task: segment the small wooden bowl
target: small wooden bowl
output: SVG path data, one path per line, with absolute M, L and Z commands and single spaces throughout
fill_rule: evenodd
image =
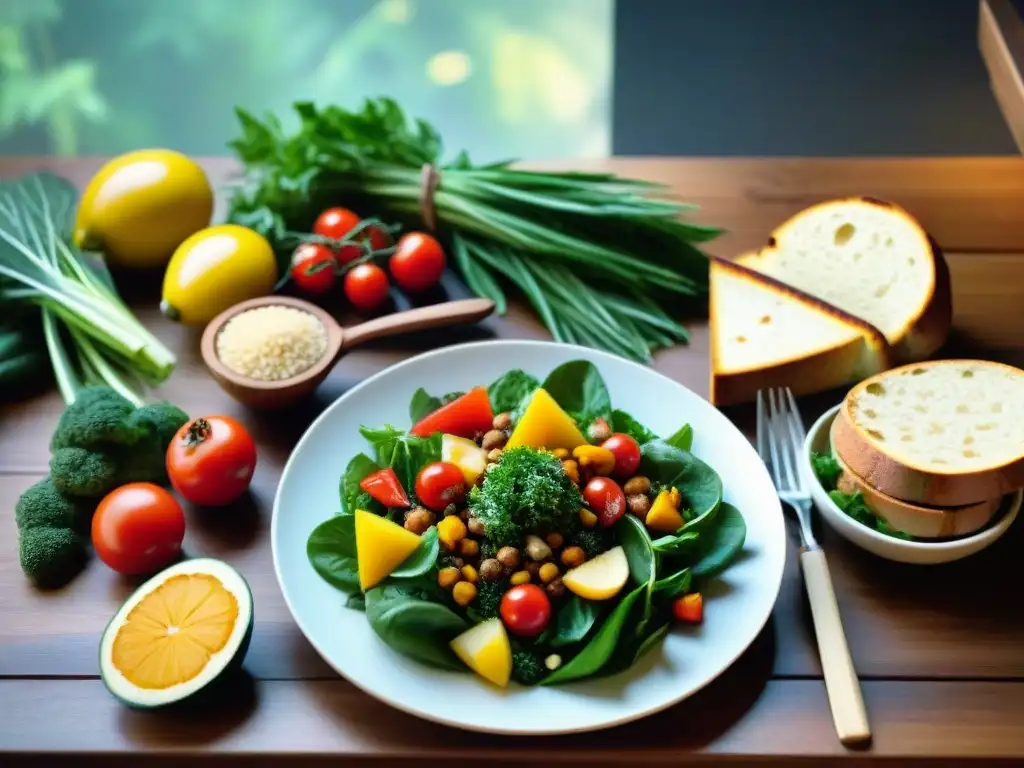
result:
M 467 299 L 437 304 L 382 316 L 348 328 L 342 328 L 331 315 L 315 304 L 296 298 L 271 295 L 253 299 L 236 304 L 218 315 L 206 327 L 201 338 L 201 353 L 206 365 L 221 388 L 241 403 L 261 410 L 278 410 L 289 406 L 309 395 L 321 384 L 344 352 L 360 343 L 384 336 L 466 322 L 476 322 L 490 315 L 496 306 L 490 299 Z M 327 335 L 327 347 L 322 357 L 310 368 L 290 378 L 268 381 L 248 377 L 231 370 L 219 359 L 216 342 L 220 331 L 229 320 L 240 313 L 263 306 L 286 306 L 310 313 L 323 325 Z

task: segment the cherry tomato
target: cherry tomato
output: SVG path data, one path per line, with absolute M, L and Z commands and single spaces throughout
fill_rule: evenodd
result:
M 119 487 L 103 498 L 95 511 L 91 528 L 92 542 L 98 557 L 112 569 L 125 574 L 142 574 L 155 572 L 172 561 L 179 555 L 185 531 L 185 519 L 180 504 L 167 490 L 150 483 L 131 483 Z
M 366 252 L 363 246 L 355 243 L 346 243 L 339 248 L 335 255 L 338 264 L 344 265 L 354 261 L 365 254 Z
M 703 603 L 701 593 L 690 593 L 675 599 L 672 603 L 673 614 L 678 621 L 688 623 L 700 623 L 703 618 Z
M 460 503 L 465 498 L 466 488 L 464 476 L 460 468 L 453 463 L 438 461 L 426 465 L 420 470 L 415 483 L 415 492 L 421 504 L 437 512 L 443 511 L 451 503 Z
M 313 232 L 318 235 L 335 240 L 341 240 L 360 223 L 361 219 L 358 215 L 350 210 L 339 207 L 334 207 L 323 211 L 316 220 L 313 227 Z
M 621 479 L 631 478 L 636 472 L 641 460 L 641 453 L 639 443 L 630 435 L 623 433 L 614 433 L 600 445 L 611 452 L 615 457 L 615 464 L 612 475 Z
M 380 250 L 391 247 L 394 243 L 393 238 L 390 233 L 379 227 L 371 225 L 363 231 L 369 240 L 370 247 L 374 250 Z M 360 233 L 360 239 L 363 239 L 363 233 Z
M 446 264 L 445 254 L 438 241 L 429 235 L 417 232 L 413 232 L 402 236 L 398 242 L 396 249 L 389 262 L 389 270 L 396 283 L 403 289 L 410 292 L 422 291 L 433 287 L 438 283 Z
M 613 525 L 624 513 L 626 506 L 625 496 L 620 486 L 612 478 L 602 477 L 593 477 L 584 488 L 583 494 L 585 501 L 598 516 L 601 525 L 607 527 Z
M 249 486 L 257 461 L 257 451 L 252 437 L 238 421 L 230 417 L 216 415 L 193 420 L 181 427 L 168 447 L 166 457 L 168 474 L 175 490 L 188 501 L 203 506 L 222 506 L 232 502 L 242 495 Z
M 294 252 L 292 257 L 291 278 L 305 292 L 316 295 L 325 293 L 332 288 L 336 280 L 335 271 L 337 264 L 334 254 L 327 246 L 314 243 L 302 243 Z
M 503 622 L 511 632 L 519 636 L 532 637 L 539 635 L 549 623 L 552 611 L 548 596 L 539 586 L 532 584 L 523 584 L 512 587 L 504 594 L 500 606 L 500 612 Z
M 389 288 L 389 282 L 384 270 L 375 264 L 365 263 L 357 266 L 346 273 L 343 286 L 347 298 L 354 307 L 364 310 L 371 310 L 380 306 L 387 299 Z
M 490 431 L 493 421 L 493 414 L 486 387 L 476 387 L 453 401 L 428 414 L 415 424 L 410 431 L 410 436 L 427 437 L 436 432 L 446 433 L 468 438 L 473 438 L 477 431 Z
M 385 506 L 391 508 L 407 507 L 411 506 L 410 501 L 395 472 L 390 468 L 385 468 L 372 473 L 363 479 L 360 483 L 360 488 L 366 492 L 373 498 Z

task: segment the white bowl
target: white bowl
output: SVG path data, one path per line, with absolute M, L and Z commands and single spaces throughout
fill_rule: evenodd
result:
M 821 416 L 808 432 L 799 466 L 804 484 L 809 488 L 815 507 L 832 528 L 846 539 L 878 556 L 894 561 L 915 564 L 937 564 L 950 562 L 970 556 L 988 547 L 1005 533 L 1018 515 L 1022 500 L 1022 490 L 1008 496 L 996 522 L 974 534 L 956 539 L 931 542 L 918 540 L 910 541 L 882 534 L 862 524 L 842 511 L 832 500 L 815 475 L 810 460 L 811 452 L 824 453 L 830 451 L 830 427 L 841 406 L 837 405 Z

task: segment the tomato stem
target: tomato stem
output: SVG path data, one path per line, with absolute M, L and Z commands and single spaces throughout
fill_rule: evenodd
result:
M 199 445 L 210 436 L 211 428 L 209 421 L 203 418 L 195 419 L 190 425 L 184 437 L 184 441 L 187 446 L 193 447 Z

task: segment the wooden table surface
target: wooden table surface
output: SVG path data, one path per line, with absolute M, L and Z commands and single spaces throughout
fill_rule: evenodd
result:
M 717 681 L 681 705 L 634 724 L 590 735 L 524 739 L 498 738 L 452 730 L 394 711 L 337 677 L 302 636 L 288 613 L 273 573 L 268 532 L 273 495 L 284 461 L 312 417 L 355 382 L 438 342 L 421 335 L 380 344 L 348 354 L 310 402 L 282 415 L 248 413 L 219 390 L 200 363 L 197 334 L 162 321 L 151 296 L 136 304 L 139 317 L 180 354 L 180 366 L 159 393 L 195 415 L 222 411 L 245 419 L 261 452 L 250 505 L 220 514 L 188 509 L 187 551 L 226 559 L 238 567 L 252 585 L 257 619 L 244 684 L 199 710 L 169 713 L 128 711 L 109 696 L 97 676 L 98 634 L 134 585 L 95 561 L 68 588 L 47 594 L 33 589 L 19 570 L 13 509 L 18 494 L 47 471 L 47 442 L 62 404 L 54 391 L 0 410 L 0 764 L 58 764 L 133 765 L 144 754 L 147 766 L 171 764 L 186 756 L 249 757 L 257 765 L 308 764 L 331 760 L 434 763 L 477 758 L 489 765 L 574 761 L 747 764 L 753 760 L 828 764 L 839 758 L 850 764 L 940 759 L 952 766 L 972 761 L 1024 761 L 1024 595 L 1020 573 L 1024 528 L 1018 524 L 996 546 L 964 562 L 938 567 L 903 566 L 878 559 L 821 530 L 875 735 L 868 750 L 849 752 L 835 739 L 793 545 L 773 619 L 745 655 Z M 900 202 L 917 215 L 947 250 L 953 277 L 956 328 L 944 353 L 1024 363 L 1024 159 L 738 160 L 614 159 L 574 163 L 662 181 L 673 196 L 701 205 L 699 220 L 729 229 L 709 250 L 727 256 L 762 242 L 775 222 L 813 201 L 843 194 L 867 194 Z M 696 323 L 691 344 L 659 354 L 654 367 L 704 395 L 707 391 L 707 328 Z M 441 344 L 482 337 L 546 338 L 532 316 L 515 306 L 505 318 L 487 320 L 481 329 L 445 334 Z M 99 160 L 1 159 L 0 178 L 47 167 L 82 184 L 98 166 Z M 803 404 L 808 422 L 842 393 L 811 397 Z M 211 177 L 221 181 L 233 166 L 225 160 L 208 160 Z M 749 430 L 750 408 L 736 408 L 728 414 Z

